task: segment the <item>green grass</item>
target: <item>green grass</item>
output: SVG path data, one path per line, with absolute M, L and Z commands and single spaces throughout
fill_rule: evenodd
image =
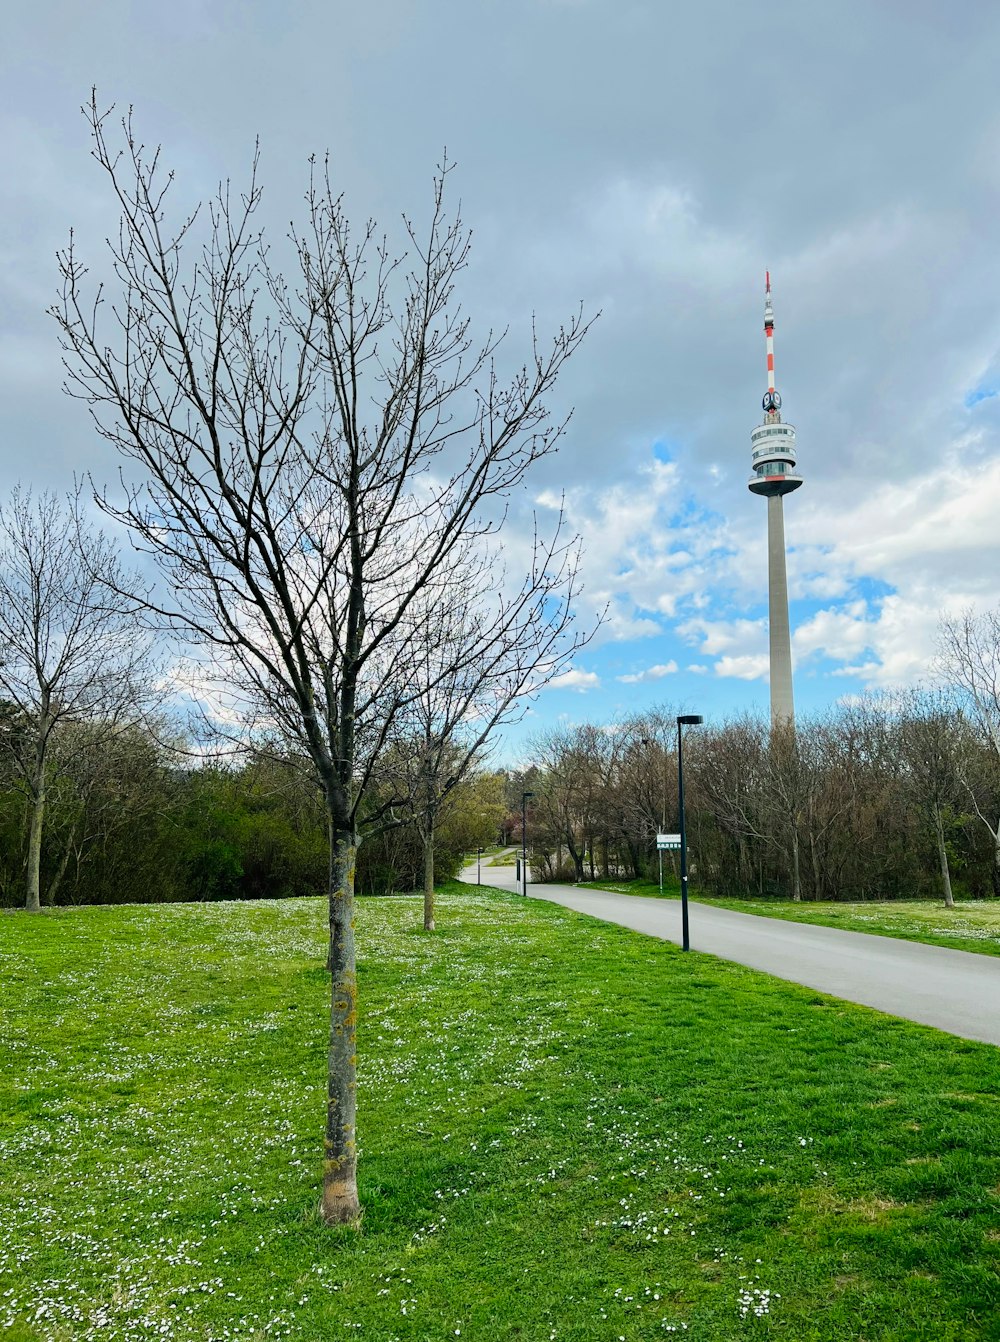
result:
M 515 866 L 520 855 L 520 848 L 516 852 L 509 849 L 500 849 L 495 852 L 488 865 L 496 867 L 502 867 Z
M 857 931 L 911 940 L 993 955 L 1000 955 L 1000 901 L 957 901 L 954 909 L 947 909 L 941 900 L 909 900 L 903 901 L 794 903 L 763 901 L 712 900 L 707 902 L 753 914 L 832 926 Z
M 575 883 L 578 888 L 591 889 L 648 897 L 679 898 L 680 889 L 678 878 L 665 871 L 662 896 L 657 880 L 586 881 Z M 695 897 L 693 890 L 690 897 Z
M 806 1342 L 988 1339 L 1000 1336 L 999 1051 L 896 1020 L 534 900 L 454 886 L 438 900 L 439 933 L 422 934 L 417 899 L 364 899 L 358 909 L 361 993 L 359 1037 L 361 1190 L 366 1210 L 361 1232 L 325 1229 L 316 1219 L 328 984 L 322 966 L 324 911 L 320 901 L 84 909 L 0 917 L 6 1065 L 0 1078 L 0 1326 L 12 1342 L 366 1338 L 373 1342 L 613 1342 L 681 1336 L 697 1339 L 786 1338 Z
M 946 909 L 941 900 L 922 900 L 847 902 L 835 901 L 794 903 L 790 901 L 715 899 L 691 890 L 693 900 L 750 914 L 816 924 L 916 941 L 993 955 L 1000 955 L 1000 901 L 957 901 L 954 909 Z M 645 881 L 623 882 L 582 882 L 582 887 L 647 897 L 659 897 L 658 883 Z M 669 886 L 665 883 L 664 898 L 679 898 L 678 886 L 675 882 Z
M 483 863 L 485 863 L 487 859 L 505 852 L 505 846 L 495 844 L 481 849 Z M 472 850 L 464 855 L 466 864 L 475 863 L 477 859 L 477 850 Z

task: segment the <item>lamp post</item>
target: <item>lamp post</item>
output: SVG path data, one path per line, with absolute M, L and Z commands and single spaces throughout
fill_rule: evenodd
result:
M 527 799 L 536 795 L 531 791 L 526 791 L 522 793 L 522 893 L 526 898 L 527 886 L 527 854 L 526 831 L 526 807 Z
M 481 861 L 483 850 L 480 846 L 477 851 L 477 885 L 481 885 Z
M 677 731 L 678 785 L 680 845 L 682 927 L 682 947 L 684 951 L 690 950 L 689 933 L 687 860 L 682 745 L 682 726 L 700 725 L 703 721 L 703 717 L 698 715 L 681 715 L 676 718 Z

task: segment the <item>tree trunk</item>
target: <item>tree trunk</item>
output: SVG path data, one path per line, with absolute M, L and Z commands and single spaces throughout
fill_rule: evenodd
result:
M 435 868 L 434 863 L 434 826 L 433 819 L 428 819 L 423 831 L 424 863 L 423 917 L 424 921 L 424 930 L 430 932 L 435 930 L 434 905 L 435 892 L 434 887 Z
M 942 888 L 945 906 L 950 909 L 955 907 L 952 889 L 942 815 L 940 807 L 935 805 L 934 812 L 938 852 L 941 870 Z
M 327 1224 L 357 1224 L 362 1216 L 357 1190 L 356 1105 L 356 1018 L 357 994 L 354 928 L 354 886 L 357 845 L 356 834 L 332 823 L 329 895 L 329 949 L 328 964 L 331 974 L 331 1008 L 328 1065 L 328 1097 L 321 1213 Z
M 46 803 L 45 731 L 44 724 L 40 729 L 36 752 L 36 759 L 32 787 L 32 805 L 29 835 L 26 880 L 26 898 L 25 907 L 27 911 L 35 912 L 40 910 L 40 863 L 42 836 Z
M 47 901 L 50 906 L 55 906 L 58 892 L 67 869 L 76 833 L 75 825 L 70 831 L 64 850 L 55 874 L 47 889 Z
M 810 859 L 813 876 L 813 899 L 820 900 L 823 896 L 823 882 L 822 867 L 818 847 L 815 836 L 810 826 L 809 841 Z
M 802 895 L 801 886 L 800 857 L 800 847 L 797 827 L 793 824 L 791 832 L 792 866 L 792 901 L 801 902 Z
M 626 836 L 626 847 L 628 852 L 631 869 L 631 875 L 633 879 L 639 879 L 645 875 L 644 865 L 637 846 L 631 836 Z

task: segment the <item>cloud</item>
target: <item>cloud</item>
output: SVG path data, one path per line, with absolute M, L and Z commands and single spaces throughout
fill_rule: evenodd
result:
M 676 673 L 679 669 L 676 661 L 672 660 L 666 663 L 652 666 L 639 673 L 619 675 L 616 680 L 628 684 L 635 684 L 658 680 L 668 675 Z
M 712 656 L 728 653 L 734 650 L 763 647 L 766 643 L 767 624 L 763 618 L 754 620 L 744 619 L 714 621 L 703 618 L 693 618 L 678 626 L 678 632 L 689 642 L 698 643 L 700 652 Z
M 767 654 L 755 655 L 727 655 L 720 658 L 714 665 L 715 674 L 720 677 L 734 678 L 747 681 L 767 679 L 769 670 L 769 658 Z
M 572 668 L 546 683 L 545 689 L 573 689 L 582 693 L 597 688 L 601 685 L 600 677 L 595 673 Z

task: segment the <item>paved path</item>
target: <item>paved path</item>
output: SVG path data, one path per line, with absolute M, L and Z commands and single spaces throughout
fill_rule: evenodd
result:
M 971 1039 L 1000 1044 L 1000 958 L 891 938 L 740 913 L 691 901 L 690 908 L 691 949 L 713 954 L 841 998 Z M 680 902 L 581 889 L 571 886 L 530 884 L 528 895 L 680 944 Z M 514 868 L 484 868 L 483 881 L 505 888 L 515 889 Z M 463 879 L 476 881 L 475 864 L 461 873 Z

